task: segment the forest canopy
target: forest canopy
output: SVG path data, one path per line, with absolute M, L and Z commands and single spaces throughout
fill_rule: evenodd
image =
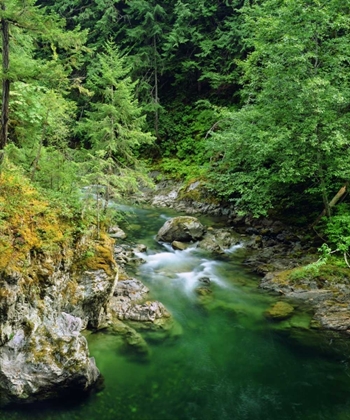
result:
M 169 176 L 186 181 L 200 179 L 213 196 L 235 205 L 240 212 L 256 216 L 295 213 L 301 223 L 311 223 L 323 215 L 326 219 L 325 229 L 335 244 L 347 243 L 348 209 L 350 94 L 350 7 L 348 2 L 337 0 L 240 0 L 174 0 L 156 1 L 94 0 L 20 1 L 10 0 L 1 4 L 2 57 L 1 144 L 2 171 L 13 164 L 48 194 L 74 197 L 83 185 L 104 185 L 108 194 L 123 195 L 135 190 L 142 178 L 145 183 L 147 170 L 156 169 Z

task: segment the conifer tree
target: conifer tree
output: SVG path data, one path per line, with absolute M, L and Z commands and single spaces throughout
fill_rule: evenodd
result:
M 131 168 L 135 169 L 137 165 L 135 152 L 141 145 L 151 143 L 153 139 L 150 133 L 144 132 L 145 118 L 142 114 L 142 110 L 135 98 L 135 88 L 136 82 L 132 82 L 129 76 L 130 69 L 126 64 L 125 58 L 121 57 L 116 46 L 111 42 L 107 42 L 104 51 L 99 53 L 89 69 L 87 86 L 94 94 L 90 108 L 78 124 L 77 132 L 89 140 L 91 148 L 89 154 L 90 158 L 87 163 L 90 180 L 106 186 L 108 197 L 111 188 L 114 187 L 120 190 L 135 187 L 136 183 L 135 171 L 131 171 Z

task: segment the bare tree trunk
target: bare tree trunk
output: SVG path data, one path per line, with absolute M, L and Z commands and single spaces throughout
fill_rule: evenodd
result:
M 158 76 L 157 55 L 157 49 L 156 38 L 154 35 L 153 39 L 154 57 L 154 77 L 155 95 L 154 99 L 156 107 L 155 110 L 155 133 L 157 138 L 158 138 L 159 128 L 159 111 L 158 106 L 159 102 L 158 91 Z
M 1 21 L 2 43 L 2 70 L 3 74 L 2 89 L 2 102 L 1 121 L 0 144 L 0 150 L 3 150 L 7 144 L 8 136 L 9 109 L 9 101 L 10 85 L 10 81 L 8 77 L 9 65 L 9 23 L 4 17 Z M 4 11 L 6 6 L 2 3 L 1 9 Z
M 340 199 L 346 194 L 347 190 L 348 184 L 345 184 L 344 186 L 340 188 L 340 189 L 328 204 L 328 211 L 337 204 Z M 312 226 L 313 227 L 317 225 L 321 218 L 327 215 L 327 212 L 326 207 L 320 214 L 317 218 L 313 223 Z
M 47 130 L 48 123 L 49 109 L 46 114 L 46 116 L 45 120 L 43 124 L 43 128 L 41 137 L 38 149 L 37 154 L 32 164 L 31 173 L 30 177 L 31 181 L 33 181 L 36 173 L 39 161 L 41 156 L 41 152 L 45 138 Z

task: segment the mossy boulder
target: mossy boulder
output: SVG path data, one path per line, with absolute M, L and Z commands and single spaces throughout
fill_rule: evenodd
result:
M 157 241 L 161 241 L 173 243 L 171 242 L 175 241 L 184 242 L 188 242 L 200 240 L 205 235 L 206 229 L 200 222 L 197 218 L 188 216 L 180 216 L 171 219 L 166 222 L 158 232 L 156 238 Z
M 283 320 L 288 318 L 291 317 L 294 311 L 294 307 L 290 304 L 286 302 L 282 301 L 279 301 L 271 306 L 265 313 L 266 318 L 279 321 L 279 320 Z

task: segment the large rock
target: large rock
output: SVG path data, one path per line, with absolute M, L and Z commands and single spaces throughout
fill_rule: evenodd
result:
M 142 282 L 138 280 L 133 278 L 128 279 L 124 280 L 118 282 L 114 291 L 114 296 L 125 297 L 129 300 L 135 303 L 143 301 L 147 296 L 149 290 Z
M 170 313 L 166 309 L 163 304 L 157 301 L 149 301 L 139 304 L 132 304 L 129 300 L 123 299 L 113 298 L 112 307 L 117 316 L 117 318 L 121 320 L 125 320 L 145 322 L 154 322 L 159 319 L 164 318 L 170 318 Z
M 164 318 L 162 317 L 169 318 L 170 314 L 160 302 L 146 300 L 148 295 L 149 290 L 143 283 L 136 279 L 130 278 L 130 279 L 119 281 L 115 289 L 113 298 L 110 300 L 109 307 L 113 315 L 120 320 L 127 320 L 144 322 L 148 321 L 153 322 L 157 319 Z
M 119 326 L 121 321 L 127 325 L 137 331 L 143 331 L 150 340 L 163 340 L 164 338 L 175 337 L 181 334 L 181 327 L 176 323 L 171 315 L 162 303 L 148 300 L 148 288 L 139 281 L 135 279 L 127 279 L 119 282 L 111 299 L 108 306 L 112 324 L 111 329 L 115 329 L 115 325 Z
M 23 320 L 22 327 L 18 329 L 10 341 L 0 348 L 0 405 L 5 405 L 10 403 L 29 402 L 61 396 L 68 391 L 83 391 L 89 389 L 96 381 L 100 374 L 96 367 L 94 359 L 90 358 L 86 339 L 79 334 L 83 324 L 80 319 L 65 313 L 57 315 L 52 314 L 51 318 L 41 319 L 37 311 L 33 311 L 27 319 Z
M 56 252 L 36 252 L 28 253 L 25 266 L 14 261 L 10 271 L 7 267 L 0 272 L 0 406 L 12 403 L 25 403 L 52 398 L 75 392 L 84 392 L 98 382 L 99 372 L 90 356 L 86 339 L 79 332 L 88 325 L 94 328 L 98 328 L 108 323 L 107 304 L 114 291 L 117 278 L 115 263 L 112 257 L 112 242 L 100 240 L 96 243 L 83 237 L 80 243 L 76 243 L 74 251 L 68 248 L 57 248 Z M 86 253 L 87 249 L 94 249 L 93 257 Z
M 200 248 L 208 250 L 208 251 L 221 254 L 228 253 L 233 246 L 241 243 L 240 238 L 234 231 L 226 229 L 209 229 L 206 233 L 203 239 L 200 241 L 199 246 Z
M 206 231 L 205 227 L 201 224 L 197 218 L 188 216 L 180 216 L 171 219 L 166 222 L 158 232 L 156 239 L 157 241 L 172 242 L 174 241 L 187 242 L 200 240 L 204 235 Z

